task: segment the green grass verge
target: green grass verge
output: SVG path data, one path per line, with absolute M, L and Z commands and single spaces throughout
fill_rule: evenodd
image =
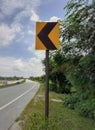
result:
M 60 102 L 60 99 L 64 101 L 64 95 L 60 94 L 57 94 L 53 92 L 48 93 L 50 94 L 49 113 L 49 119 L 46 123 L 44 117 L 44 86 L 42 83 L 40 89 L 38 92 L 31 102 L 30 102 L 22 113 L 21 116 L 16 120 L 18 121 L 19 119 L 22 130 L 95 130 L 95 122 L 93 120 L 85 118 L 80 116 L 75 112 L 69 109 L 64 106 L 63 107 L 63 102 Z M 56 99 L 58 100 L 53 100 Z

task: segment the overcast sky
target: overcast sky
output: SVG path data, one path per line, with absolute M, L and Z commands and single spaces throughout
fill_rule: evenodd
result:
M 35 26 L 36 21 L 56 21 L 59 19 L 64 19 L 65 15 L 64 7 L 66 4 L 68 0 L 0 0 L 0 76 L 22 76 L 26 77 L 33 76 L 39 76 L 43 74 L 44 73 L 42 63 L 41 65 L 41 61 L 45 56 L 45 51 L 39 51 L 35 50 Z

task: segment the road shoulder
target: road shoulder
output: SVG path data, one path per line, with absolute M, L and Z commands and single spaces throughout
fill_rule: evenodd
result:
M 17 122 L 15 121 L 9 129 L 10 130 L 21 130 L 21 128 L 19 124 L 21 122 Z

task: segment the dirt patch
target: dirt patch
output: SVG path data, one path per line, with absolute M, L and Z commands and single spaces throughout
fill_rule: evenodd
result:
M 64 102 L 60 99 L 51 99 L 51 101 L 56 102 Z

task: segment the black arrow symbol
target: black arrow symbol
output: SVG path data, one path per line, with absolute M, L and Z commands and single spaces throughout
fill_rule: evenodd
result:
M 57 23 L 58 22 L 50 22 L 52 23 L 47 23 L 43 29 L 42 29 L 38 35 L 39 39 L 40 39 L 47 49 L 48 50 L 53 50 L 58 49 L 56 47 L 52 42 L 48 36 L 51 31 L 55 26 Z

